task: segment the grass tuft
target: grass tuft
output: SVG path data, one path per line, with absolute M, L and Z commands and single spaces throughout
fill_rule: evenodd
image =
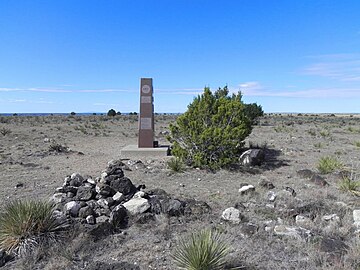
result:
M 185 165 L 181 158 L 175 157 L 173 158 L 171 158 L 167 163 L 168 168 L 169 168 L 174 172 L 181 172 L 185 171 Z
M 176 265 L 181 269 L 188 270 L 217 270 L 224 269 L 225 263 L 226 263 L 225 258 L 228 254 L 229 250 L 228 246 L 223 238 L 221 233 L 207 229 L 199 232 L 193 233 L 188 237 L 183 239 L 179 242 L 174 254 L 172 256 L 175 261 Z
M 49 241 L 54 241 L 57 239 L 58 233 L 67 227 L 67 221 L 54 215 L 54 206 L 52 203 L 40 201 L 13 201 L 6 205 L 4 211 L 0 216 L 0 248 L 3 249 L 9 253 L 19 256 L 26 255 L 40 245 Z
M 342 169 L 343 167 L 343 166 L 342 162 L 337 159 L 336 157 L 327 156 L 320 158 L 320 159 L 318 163 L 317 168 L 321 174 L 328 174 L 333 172 L 338 169 Z

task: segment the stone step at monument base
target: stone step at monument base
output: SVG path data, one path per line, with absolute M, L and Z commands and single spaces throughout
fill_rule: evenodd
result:
M 154 148 L 140 148 L 136 145 L 128 145 L 121 149 L 120 153 L 120 157 L 123 159 L 141 159 L 139 160 L 150 158 L 163 158 L 169 156 L 169 146 L 161 146 Z

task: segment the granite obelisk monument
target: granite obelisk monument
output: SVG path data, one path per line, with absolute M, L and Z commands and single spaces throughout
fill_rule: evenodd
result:
M 140 85 L 140 107 L 138 130 L 139 128 L 138 137 L 138 145 L 128 145 L 121 149 L 121 157 L 125 159 L 141 159 L 143 160 L 149 158 L 162 158 L 166 157 L 169 153 L 169 146 L 165 145 L 158 145 L 158 141 L 154 141 L 155 136 L 154 135 L 154 117 L 153 82 L 152 78 L 141 78 Z
M 154 148 L 154 114 L 153 95 L 153 91 L 152 78 L 141 78 L 140 91 L 140 104 L 139 123 L 139 127 L 138 148 Z

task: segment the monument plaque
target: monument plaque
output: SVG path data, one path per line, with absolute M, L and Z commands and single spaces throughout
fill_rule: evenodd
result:
M 141 78 L 140 93 L 140 104 L 139 125 L 139 129 L 138 148 L 154 148 L 154 116 L 153 95 L 153 91 L 152 78 Z

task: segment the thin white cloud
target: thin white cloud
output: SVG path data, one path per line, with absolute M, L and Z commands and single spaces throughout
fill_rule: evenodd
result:
M 204 89 L 205 88 L 174 88 L 172 89 L 155 89 L 156 92 L 154 93 L 159 94 L 164 94 L 181 95 L 197 95 L 202 93 Z
M 290 89 L 292 90 L 282 90 L 272 89 L 265 87 L 259 82 L 251 82 L 247 82 L 239 84 L 239 87 L 230 87 L 230 92 L 236 92 L 240 90 L 244 96 L 263 97 L 283 97 L 306 98 L 360 98 L 360 86 L 356 87 L 348 88 L 350 87 L 316 88 L 307 89 L 299 90 L 295 90 L 292 86 Z
M 60 93 L 97 93 L 116 92 L 135 92 L 138 90 L 126 89 L 91 89 L 73 90 L 57 88 L 8 88 L 2 87 L 1 89 L 0 87 L 0 92 L 20 92 L 18 91 L 27 92 L 39 92 Z
M 328 54 L 330 55 L 308 56 L 312 59 L 315 59 L 316 61 L 308 66 L 301 70 L 301 74 L 324 77 L 344 82 L 360 82 L 360 54 Z

